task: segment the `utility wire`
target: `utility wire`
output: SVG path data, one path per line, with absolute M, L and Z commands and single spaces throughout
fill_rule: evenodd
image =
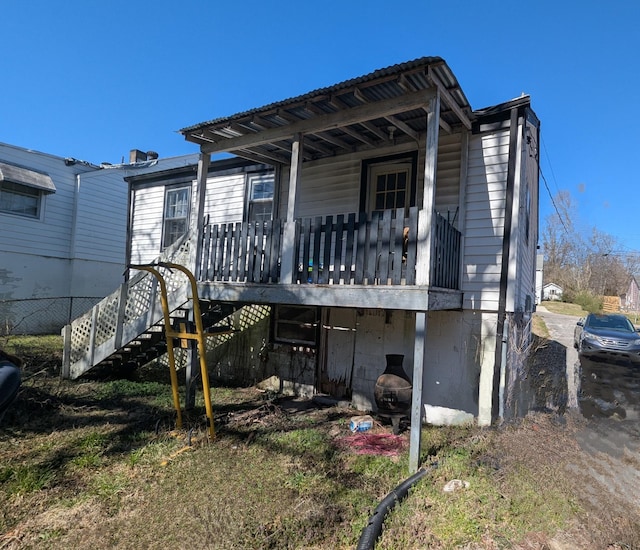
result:
M 545 187 L 546 188 L 553 206 L 558 216 L 558 218 L 562 225 L 568 237 L 570 237 L 569 231 L 558 208 L 556 203 L 551 192 L 547 181 L 543 173 L 541 168 L 539 167 L 540 176 L 542 177 Z
M 561 223 L 567 235 L 570 236 L 567 226 L 561 215 L 545 177 L 540 166 L 540 157 L 539 153 L 540 149 L 538 144 L 533 136 L 529 136 L 528 141 L 530 152 L 529 154 L 538 160 L 538 167 L 540 175 L 542 178 L 548 193 L 551 201 L 559 220 Z M 557 191 L 559 191 L 549 156 L 544 143 L 541 137 L 540 138 L 541 143 L 545 151 L 545 153 Z M 534 154 L 531 152 L 532 146 L 533 141 L 533 149 L 539 154 Z
M 556 193 L 557 191 L 559 194 L 559 189 L 551 161 L 544 141 L 541 135 L 540 140 L 541 144 L 544 150 L 551 173 L 556 189 Z

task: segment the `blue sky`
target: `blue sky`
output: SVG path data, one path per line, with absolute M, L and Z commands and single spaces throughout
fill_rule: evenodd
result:
M 63 0 L 3 0 L 0 10 L 3 30 L 0 61 L 4 82 L 0 96 L 0 142 L 92 162 L 121 162 L 132 148 L 157 151 L 162 157 L 197 152 L 197 147 L 184 141 L 177 129 L 283 99 L 421 56 L 440 56 L 447 61 L 475 110 L 528 93 L 542 125 L 541 225 L 553 207 L 544 180 L 553 194 L 567 189 L 578 204 L 579 224 L 585 228 L 593 226 L 620 239 L 621 251 L 640 251 L 640 203 L 636 189 L 640 141 L 635 114 L 639 102 L 640 2 L 629 0 L 602 3 L 568 0 L 521 2 L 490 0 L 410 1 L 196 0 L 142 2 L 135 0 Z

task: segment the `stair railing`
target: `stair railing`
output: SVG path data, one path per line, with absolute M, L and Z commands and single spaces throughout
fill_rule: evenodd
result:
M 63 341 L 63 352 L 62 377 L 74 379 L 113 354 L 134 340 L 154 325 L 162 321 L 163 313 L 157 299 L 157 279 L 149 273 L 140 271 L 127 280 L 114 292 L 102 300 L 91 309 L 62 329 Z M 161 267 L 166 282 L 170 309 L 174 310 L 189 300 L 189 283 L 179 271 L 169 271 Z M 195 243 L 190 232 L 163 251 L 154 263 L 167 262 L 184 265 L 190 265 Z

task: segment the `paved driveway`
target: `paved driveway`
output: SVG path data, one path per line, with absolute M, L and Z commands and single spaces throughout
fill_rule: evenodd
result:
M 568 398 L 567 407 L 588 419 L 587 424 L 576 433 L 576 438 L 582 449 L 588 453 L 589 459 L 577 466 L 582 474 L 588 474 L 586 483 L 591 485 L 585 489 L 591 494 L 595 504 L 606 507 L 616 501 L 621 501 L 630 506 L 629 513 L 640 513 L 640 367 L 624 361 L 603 361 L 580 359 L 573 345 L 573 333 L 578 317 L 552 313 L 538 305 L 537 313 L 542 317 L 550 333 L 550 338 L 566 348 Z
M 580 373 L 580 365 L 578 355 L 573 345 L 573 336 L 575 327 L 579 317 L 561 314 L 553 313 L 549 311 L 543 306 L 538 306 L 537 312 L 543 319 L 550 333 L 550 338 L 565 347 L 566 359 L 568 393 L 567 406 L 570 409 L 578 409 L 579 404 L 578 401 Z

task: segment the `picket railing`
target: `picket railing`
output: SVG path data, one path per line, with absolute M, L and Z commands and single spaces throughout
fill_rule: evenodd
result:
M 419 209 L 413 206 L 405 215 L 404 209 L 388 210 L 380 214 L 368 215 L 364 213 L 299 219 L 296 224 L 294 281 L 280 281 L 280 273 L 284 222 L 280 220 L 248 223 L 212 224 L 205 226 L 197 272 L 199 281 L 222 281 L 233 282 L 365 285 L 416 285 L 417 236 Z M 446 219 L 436 214 L 431 280 L 431 286 L 455 289 L 459 288 L 460 251 L 461 235 Z

